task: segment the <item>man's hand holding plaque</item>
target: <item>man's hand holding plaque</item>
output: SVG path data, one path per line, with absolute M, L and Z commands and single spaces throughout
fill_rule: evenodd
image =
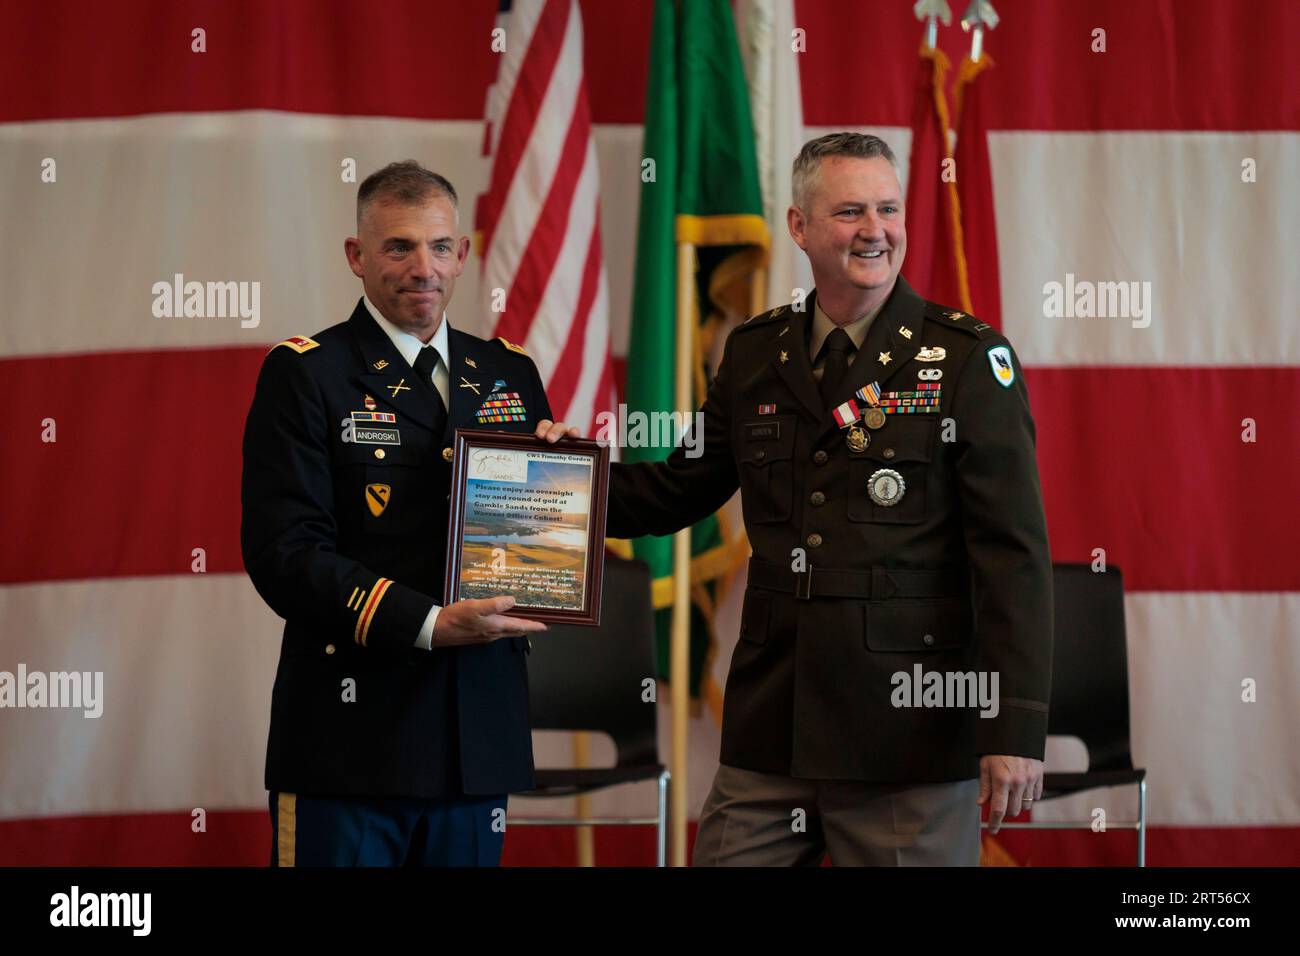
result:
M 599 621 L 609 463 L 609 448 L 579 437 L 578 428 L 543 419 L 532 436 L 477 429 L 456 430 L 444 600 L 447 609 L 465 601 L 511 597 L 514 603 L 501 609 L 480 607 L 475 618 L 468 609 L 455 617 L 473 633 L 498 631 L 502 626 L 489 618 L 505 616 L 521 624 L 546 621 L 593 625 Z

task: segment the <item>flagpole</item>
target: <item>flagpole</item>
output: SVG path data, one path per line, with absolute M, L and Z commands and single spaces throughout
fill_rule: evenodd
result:
M 961 24 L 963 30 L 969 31 L 973 29 L 971 46 L 969 58 L 973 63 L 978 63 L 982 56 L 982 47 L 985 29 L 995 29 L 1000 19 L 989 0 L 971 0 L 970 5 L 962 17 Z
M 755 270 L 751 279 L 750 301 L 748 318 L 765 311 L 768 293 L 767 287 L 768 277 L 768 270 L 761 267 Z
M 916 18 L 926 22 L 925 44 L 926 48 L 932 50 L 936 48 L 938 23 L 941 20 L 945 27 L 951 23 L 951 11 L 946 0 L 917 0 L 913 8 Z
M 675 534 L 673 556 L 673 608 L 671 628 L 669 681 L 671 689 L 672 750 L 671 757 L 670 861 L 672 866 L 686 866 L 688 730 L 690 693 L 689 663 L 691 530 L 689 526 Z M 677 248 L 675 407 L 685 415 L 691 414 L 694 347 L 695 244 L 679 241 Z
M 575 848 L 578 867 L 595 867 L 594 849 L 594 834 L 591 826 L 577 826 L 575 830 Z M 576 769 L 590 766 L 590 741 L 588 731 L 575 731 L 572 737 L 573 765 Z M 575 817 L 580 820 L 591 819 L 591 797 L 587 794 L 580 794 L 575 799 Z

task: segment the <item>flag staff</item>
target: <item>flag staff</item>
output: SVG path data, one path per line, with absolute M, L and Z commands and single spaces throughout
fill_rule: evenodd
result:
M 969 32 L 973 29 L 969 57 L 972 62 L 978 63 L 982 55 L 982 47 L 984 28 L 995 29 L 999 21 L 999 17 L 989 0 L 972 0 L 962 17 L 961 22 L 962 29 Z
M 925 44 L 928 49 L 935 49 L 937 42 L 937 34 L 938 20 L 942 20 L 945 27 L 951 24 L 951 11 L 947 0 L 918 0 L 912 8 L 917 19 L 926 21 L 926 27 Z
M 691 595 L 691 528 L 687 527 L 676 533 L 673 540 L 673 609 L 671 618 L 669 676 L 671 691 L 671 785 L 669 823 L 670 866 L 686 866 L 687 778 L 690 685 L 689 678 L 689 642 Z M 688 420 L 692 410 L 692 389 L 694 350 L 695 243 L 678 240 L 677 247 L 675 394 L 674 405 Z

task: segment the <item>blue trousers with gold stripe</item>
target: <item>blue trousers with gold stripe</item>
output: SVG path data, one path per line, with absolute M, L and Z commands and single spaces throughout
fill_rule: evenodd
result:
M 272 831 L 271 866 L 499 866 L 504 836 L 506 796 L 427 799 L 391 797 L 345 798 L 272 792 L 269 796 Z

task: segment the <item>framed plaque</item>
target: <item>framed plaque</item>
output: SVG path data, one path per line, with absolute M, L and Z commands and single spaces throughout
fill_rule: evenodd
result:
M 562 439 L 554 445 L 533 435 L 457 428 L 454 445 L 444 603 L 512 594 L 517 602 L 508 614 L 535 620 L 597 626 L 600 617 L 610 450 L 590 439 Z

